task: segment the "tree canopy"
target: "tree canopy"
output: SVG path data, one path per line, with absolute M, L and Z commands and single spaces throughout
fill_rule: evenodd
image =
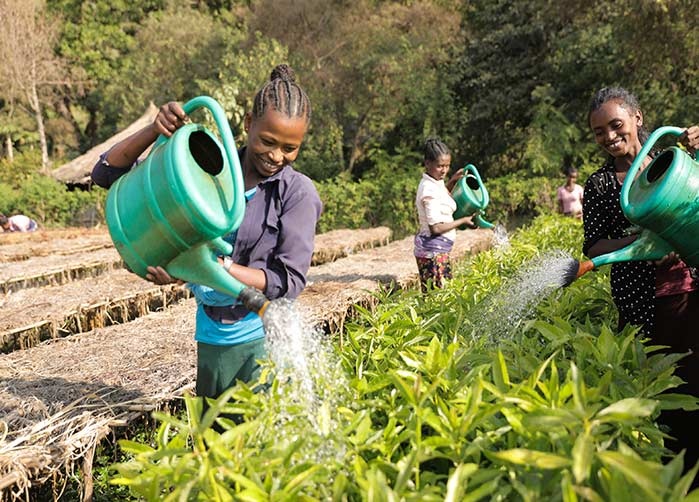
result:
M 667 124 L 685 126 L 695 123 L 699 92 L 699 38 L 696 29 L 699 13 L 687 0 L 622 0 L 612 3 L 571 0 L 401 0 L 233 0 L 221 1 L 151 0 L 140 2 L 105 0 L 2 0 L 0 40 L 4 69 L 0 74 L 0 131 L 6 159 L 16 151 L 41 146 L 48 160 L 67 161 L 108 137 L 140 115 L 151 100 L 159 105 L 170 99 L 185 101 L 199 94 L 213 95 L 226 109 L 237 134 L 242 134 L 240 123 L 256 89 L 263 84 L 275 64 L 289 62 L 311 98 L 314 110 L 313 123 L 297 167 L 319 181 L 343 174 L 355 179 L 370 177 L 385 155 L 418 151 L 426 136 L 439 135 L 452 147 L 457 164 L 474 163 L 486 177 L 517 173 L 522 176 L 557 176 L 566 160 L 585 165 L 597 155 L 586 125 L 587 103 L 596 88 L 620 84 L 636 93 L 652 126 Z M 36 60 L 41 65 L 24 65 L 44 72 L 20 76 L 12 70 L 20 62 Z M 24 52 L 12 49 L 20 39 Z M 18 22 L 19 11 L 31 16 Z M 395 165 L 398 172 L 413 166 Z

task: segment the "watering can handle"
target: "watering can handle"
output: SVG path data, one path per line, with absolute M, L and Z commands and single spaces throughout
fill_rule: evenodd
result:
M 233 183 L 233 202 L 232 213 L 235 217 L 233 224 L 230 231 L 236 230 L 241 224 L 244 214 L 245 207 L 244 190 L 244 183 L 242 175 L 242 171 L 233 135 L 228 121 L 224 111 L 220 104 L 215 100 L 208 96 L 199 96 L 190 100 L 183 105 L 184 112 L 188 115 L 195 110 L 203 107 L 208 109 L 212 114 L 219 131 L 227 159 L 232 172 L 231 172 Z M 155 143 L 154 146 L 164 143 L 168 138 L 160 134 Z
M 479 173 L 475 166 L 472 164 L 467 164 L 464 168 L 464 176 L 469 173 L 473 175 L 477 179 L 478 183 L 482 190 L 483 200 L 481 209 L 484 209 L 489 203 L 489 195 L 483 183 Z
M 622 209 L 626 214 L 629 207 L 629 202 L 628 197 L 630 188 L 643 161 L 657 140 L 661 137 L 668 134 L 672 134 L 679 137 L 685 130 L 681 128 L 672 126 L 664 126 L 653 131 L 634 160 L 627 173 L 622 186 L 620 200 Z

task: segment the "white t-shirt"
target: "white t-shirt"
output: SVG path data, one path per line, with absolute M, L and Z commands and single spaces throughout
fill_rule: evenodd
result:
M 456 203 L 447 189 L 443 180 L 436 180 L 424 172 L 418 187 L 416 198 L 416 205 L 420 227 L 419 233 L 423 235 L 430 235 L 431 233 L 429 226 L 434 224 L 452 222 L 453 221 L 453 214 L 457 208 Z M 442 236 L 454 241 L 456 237 L 456 229 L 443 233 Z
M 35 221 L 30 218 L 26 216 L 21 214 L 17 214 L 12 216 L 8 218 L 10 232 L 23 232 L 32 231 L 36 229 L 37 225 Z

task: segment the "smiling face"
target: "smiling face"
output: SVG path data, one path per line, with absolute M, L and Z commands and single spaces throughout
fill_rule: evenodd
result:
M 427 174 L 437 180 L 441 180 L 445 178 L 449 170 L 451 162 L 451 155 L 439 155 L 436 159 L 432 160 L 425 160 L 425 165 Z
M 243 168 L 246 178 L 266 178 L 278 173 L 286 165 L 294 161 L 297 157 L 309 123 L 305 117 L 289 117 L 269 107 L 262 116 L 254 119 L 250 113 L 245 118 L 245 129 L 248 133 L 248 138 L 246 154 L 243 160 Z
M 615 158 L 629 157 L 633 159 L 641 148 L 641 144 L 638 135 L 638 129 L 643 123 L 643 118 L 640 110 L 633 111 L 622 105 L 620 100 L 614 99 L 606 102 L 597 109 L 591 112 L 589 116 L 590 126 L 595 137 L 595 141 L 608 153 Z

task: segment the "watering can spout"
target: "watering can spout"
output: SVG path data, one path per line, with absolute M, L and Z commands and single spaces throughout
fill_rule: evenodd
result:
M 591 260 L 595 267 L 613 263 L 629 261 L 658 260 L 673 251 L 672 246 L 666 242 L 663 238 L 647 229 L 644 229 L 632 243 L 618 250 L 605 254 L 596 257 Z
M 476 225 L 480 228 L 487 229 L 492 229 L 496 226 L 484 219 L 480 213 L 478 213 L 474 216 L 473 220 Z
M 239 299 L 249 310 L 257 313 L 261 317 L 263 317 L 266 310 L 270 303 L 270 301 L 263 293 L 256 289 L 251 287 L 246 287 L 240 292 Z
M 672 246 L 659 236 L 645 228 L 632 243 L 618 250 L 598 256 L 590 260 L 577 263 L 570 271 L 570 277 L 567 284 L 580 277 L 590 271 L 603 265 L 621 262 L 632 261 L 657 260 L 662 258 L 673 250 Z
M 170 275 L 184 281 L 206 285 L 218 291 L 238 299 L 250 310 L 262 316 L 270 301 L 259 291 L 242 283 L 230 275 L 218 262 L 217 256 L 222 253 L 227 254 L 231 246 L 221 238 L 199 244 L 180 254 L 166 265 L 166 269 Z
M 586 261 L 580 262 L 577 269 L 575 277 L 576 279 L 595 268 L 595 266 L 592 260 L 588 260 Z

